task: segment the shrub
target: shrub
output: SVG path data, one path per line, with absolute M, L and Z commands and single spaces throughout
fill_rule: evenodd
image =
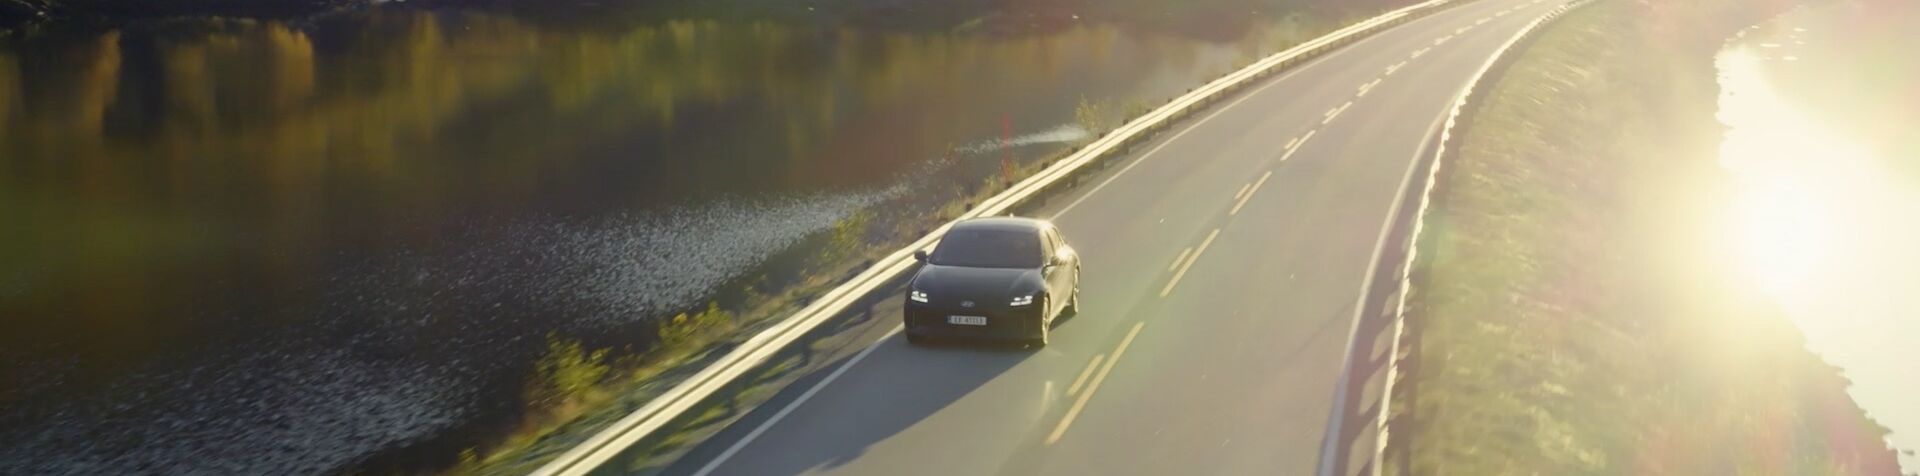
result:
M 540 406 L 557 406 L 581 396 L 590 390 L 610 372 L 606 360 L 608 349 L 600 349 L 589 352 L 583 349 L 580 341 L 561 338 L 550 332 L 546 337 L 547 352 L 536 364 L 535 375 L 528 393 L 529 403 Z
M 705 310 L 692 314 L 682 313 L 660 324 L 657 333 L 662 348 L 670 351 L 680 349 L 715 333 L 730 330 L 733 325 L 733 316 L 728 312 L 718 308 L 717 303 L 710 303 Z
M 857 251 L 862 248 L 873 215 L 871 211 L 863 209 L 835 222 L 830 232 L 829 241 L 819 256 L 820 265 L 827 266 L 853 255 Z
M 1104 103 L 1091 101 L 1082 96 L 1075 109 L 1075 120 L 1078 125 L 1089 133 L 1097 134 L 1106 130 L 1107 126 L 1107 111 Z

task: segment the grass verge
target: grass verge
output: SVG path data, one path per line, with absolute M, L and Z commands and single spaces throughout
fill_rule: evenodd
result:
M 1888 431 L 1871 421 L 1845 392 L 1846 379 L 1803 347 L 1799 333 L 1746 282 L 1715 264 L 1714 232 L 1708 229 L 1723 182 L 1714 160 L 1721 130 L 1714 116 L 1717 94 L 1712 54 L 1733 31 L 1788 8 L 1784 2 L 1745 0 L 1640 1 L 1602 0 L 1549 26 L 1476 106 L 1474 124 L 1457 156 L 1442 164 L 1414 272 L 1420 277 L 1409 298 L 1406 376 L 1397 387 L 1387 468 L 1393 474 L 1679 474 L 1897 474 L 1898 468 L 1884 438 Z

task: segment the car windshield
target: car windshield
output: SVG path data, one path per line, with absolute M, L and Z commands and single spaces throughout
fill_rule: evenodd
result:
M 947 266 L 1001 268 L 1034 268 L 1040 266 L 1042 254 L 1038 234 L 1030 231 L 1001 229 L 954 229 L 945 236 L 930 258 L 932 264 Z

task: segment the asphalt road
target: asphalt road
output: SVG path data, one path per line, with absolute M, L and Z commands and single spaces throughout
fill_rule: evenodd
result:
M 1042 211 L 1057 222 L 1084 259 L 1081 314 L 1058 325 L 1052 345 L 1042 350 L 909 346 L 898 333 L 882 333 L 864 350 L 791 387 L 666 467 L 667 474 L 757 475 L 1052 474 L 1311 474 L 1316 466 L 1356 301 L 1392 204 L 1422 145 L 1467 80 L 1497 47 L 1559 0 L 1479 0 L 1402 25 L 1256 86 L 1185 122 Z

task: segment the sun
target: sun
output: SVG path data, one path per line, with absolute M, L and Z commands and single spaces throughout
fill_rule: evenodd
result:
M 1826 130 L 1778 96 L 1761 74 L 1764 58 L 1749 48 L 1738 48 L 1721 55 L 1723 93 L 1719 118 L 1730 127 L 1721 149 L 1721 164 L 1734 177 L 1736 189 L 1725 242 L 1734 247 L 1741 269 L 1759 283 L 1771 295 L 1790 305 L 1823 274 L 1821 267 L 1832 260 L 1835 250 L 1849 240 L 1839 234 L 1855 229 L 1845 218 L 1851 215 L 1850 204 L 1860 202 L 1849 195 L 1858 192 L 1858 168 L 1873 161 L 1868 151 Z

